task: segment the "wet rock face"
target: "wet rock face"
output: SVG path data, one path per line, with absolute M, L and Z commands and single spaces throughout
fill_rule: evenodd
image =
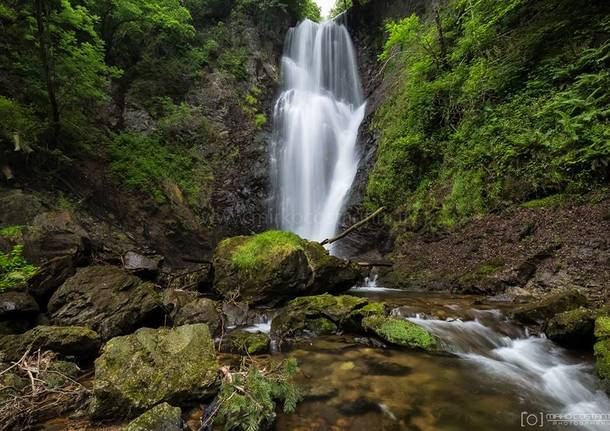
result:
M 167 403 L 161 403 L 146 412 L 128 424 L 124 431 L 183 431 L 183 423 L 181 415 L 182 413 L 180 407 L 173 407 Z
M 594 333 L 595 313 L 591 310 L 581 307 L 576 309 L 560 313 L 551 318 L 546 326 L 545 333 L 548 338 L 559 344 L 567 347 L 582 348 L 591 348 L 594 343 Z
M 512 314 L 513 318 L 525 324 L 543 324 L 557 314 L 575 309 L 582 306 L 586 306 L 587 300 L 585 296 L 576 289 L 572 289 L 564 292 L 548 295 L 537 301 L 519 307 L 514 310 Z
M 129 271 L 151 279 L 155 278 L 158 275 L 163 258 L 162 256 L 146 256 L 129 250 L 123 257 L 123 261 L 124 269 Z
M 291 233 L 274 231 L 249 237 L 243 236 L 230 238 L 221 242 L 215 251 L 213 264 L 215 273 L 214 286 L 217 292 L 227 299 L 236 299 L 253 304 L 275 305 L 288 299 L 303 295 L 308 295 L 326 292 L 338 292 L 346 290 L 355 285 L 360 276 L 358 268 L 348 262 L 329 255 L 323 247 L 316 243 L 306 241 Z
M 162 402 L 172 403 L 177 405 L 211 396 L 215 391 L 218 366 L 212 338 L 206 324 L 196 324 L 183 326 L 173 329 L 140 329 L 131 335 L 113 338 L 106 344 L 101 355 L 95 362 L 95 380 L 93 386 L 93 396 L 92 415 L 96 418 L 132 417 Z
M 23 225 L 30 223 L 34 217 L 44 210 L 43 204 L 38 198 L 31 194 L 24 193 L 20 190 L 13 190 L 3 193 L 0 197 L 0 226 Z
M 97 331 L 104 340 L 120 335 L 128 333 L 142 326 L 159 326 L 163 320 L 163 311 L 161 298 L 153 284 L 143 282 L 136 277 L 114 267 L 104 266 L 93 266 L 79 269 L 75 275 L 67 280 L 52 296 L 48 306 L 48 313 L 53 325 L 85 325 Z
M 96 332 L 86 327 L 72 326 L 65 327 L 51 326 L 38 326 L 22 334 L 0 337 L 0 350 L 4 355 L 5 359 L 12 361 L 18 361 L 29 348 L 31 354 L 39 349 L 43 351 L 48 350 L 67 356 L 74 356 L 83 361 L 87 361 L 93 359 L 97 354 L 101 346 L 101 338 Z

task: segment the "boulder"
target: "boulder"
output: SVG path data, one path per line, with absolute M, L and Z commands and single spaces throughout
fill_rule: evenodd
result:
M 177 407 L 174 407 L 167 403 L 161 403 L 141 415 L 129 423 L 122 431 L 184 431 L 181 408 Z
M 35 317 L 39 312 L 39 306 L 32 296 L 25 292 L 9 291 L 4 293 L 0 293 L 0 320 L 17 319 L 29 319 Z
M 204 324 L 182 326 L 174 329 L 165 328 L 155 329 L 143 328 L 130 335 L 113 338 L 105 346 L 101 355 L 95 362 L 95 379 L 93 385 L 92 415 L 96 418 L 132 417 L 162 402 L 179 405 L 186 402 L 204 399 L 215 393 L 218 367 L 214 346 L 208 327 Z
M 39 349 L 44 351 L 49 350 L 67 356 L 73 356 L 78 358 L 83 361 L 87 361 L 95 358 L 101 346 L 101 340 L 99 335 L 94 331 L 86 327 L 72 326 L 67 327 L 49 326 L 38 326 L 22 334 L 16 335 L 7 335 L 0 337 L 0 348 L 6 360 L 15 361 L 19 360 L 28 349 L 33 352 Z
M 59 256 L 48 261 L 41 265 L 38 270 L 27 282 L 27 290 L 36 300 L 44 311 L 51 297 L 56 290 L 60 286 L 69 278 L 75 274 L 76 270 L 72 256 Z
M 215 250 L 213 261 L 214 271 L 214 289 L 225 298 L 256 304 L 275 305 L 283 301 L 299 296 L 328 292 L 338 292 L 346 290 L 355 285 L 360 277 L 359 269 L 355 265 L 332 256 L 319 244 L 304 240 L 291 232 L 269 231 L 262 234 L 229 238 L 221 242 Z
M 572 289 L 562 292 L 548 295 L 535 302 L 523 305 L 515 309 L 512 314 L 513 318 L 525 324 L 542 324 L 557 314 L 578 308 L 587 304 L 587 298 L 576 289 Z
M 28 224 L 40 213 L 44 210 L 43 206 L 40 200 L 32 194 L 25 193 L 21 190 L 15 190 L 4 191 L 0 192 L 0 226 L 23 225 Z
M 370 303 L 367 299 L 347 295 L 335 296 L 328 294 L 310 296 L 297 298 L 289 302 L 272 321 L 271 328 L 272 335 L 281 338 L 288 338 L 306 335 L 316 335 L 331 334 L 343 329 L 357 332 L 361 331 L 360 322 L 364 316 L 381 314 L 385 311 L 383 305 L 378 303 Z
M 175 326 L 181 326 L 186 324 L 201 323 L 207 323 L 212 334 L 216 333 L 220 325 L 221 318 L 219 310 L 216 302 L 208 298 L 197 297 L 197 293 L 167 289 L 163 291 L 163 303 L 165 308 L 169 313 L 170 318 Z
M 267 334 L 260 332 L 250 332 L 242 330 L 236 330 L 229 333 L 223 340 L 221 347 L 224 352 L 246 355 L 251 355 L 265 353 L 269 352 L 270 343 L 270 339 Z
M 137 274 L 143 277 L 153 279 L 158 275 L 163 258 L 164 257 L 158 255 L 152 256 L 146 256 L 129 250 L 123 257 L 123 263 L 124 269 Z
M 164 314 L 161 298 L 153 284 L 144 282 L 138 278 L 118 268 L 107 266 L 93 266 L 78 270 L 74 276 L 70 278 L 54 293 L 48 305 L 48 311 L 52 324 L 65 326 L 70 325 L 86 325 L 99 333 L 104 341 L 115 336 L 129 333 L 142 326 L 158 326 L 163 323 Z
M 570 347 L 591 348 L 594 343 L 594 331 L 595 313 L 591 310 L 582 307 L 576 309 L 560 313 L 551 318 L 546 326 L 545 333 L 549 339 L 563 346 Z
M 38 265 L 59 256 L 71 256 L 76 264 L 87 263 L 91 256 L 91 241 L 88 234 L 79 224 L 73 214 L 67 211 L 53 211 L 39 214 L 24 231 L 24 256 L 28 261 Z
M 436 337 L 423 328 L 409 321 L 397 318 L 381 316 L 367 316 L 362 321 L 362 325 L 364 329 L 391 344 L 406 347 L 431 351 L 437 349 L 440 343 L 437 337 Z

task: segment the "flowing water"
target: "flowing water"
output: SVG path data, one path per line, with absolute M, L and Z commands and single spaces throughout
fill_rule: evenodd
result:
M 610 430 L 610 421 L 596 424 L 589 415 L 610 414 L 610 402 L 594 376 L 590 354 L 565 351 L 544 337 L 532 336 L 505 318 L 505 310 L 493 308 L 498 304 L 474 305 L 472 297 L 437 294 L 411 294 L 369 289 L 363 292 L 356 289 L 353 293 L 385 301 L 394 307 L 393 314 L 412 321 L 427 328 L 442 340 L 449 354 L 433 354 L 396 349 L 382 349 L 364 346 L 352 337 L 323 337 L 302 343 L 284 354 L 298 358 L 302 370 L 298 380 L 312 392 L 293 415 L 281 415 L 276 426 L 277 430 L 492 430 L 520 430 L 522 421 L 529 428 Z M 585 425 L 555 425 L 547 414 L 560 414 L 589 420 Z
M 350 36 L 345 26 L 333 21 L 316 23 L 306 20 L 288 32 L 282 62 L 283 90 L 276 103 L 274 111 L 274 123 L 275 135 L 272 151 L 272 171 L 274 178 L 276 206 L 280 229 L 294 232 L 305 238 L 316 240 L 322 240 L 335 234 L 342 209 L 355 177 L 359 160 L 356 149 L 358 129 L 363 119 L 365 107 L 355 54 Z

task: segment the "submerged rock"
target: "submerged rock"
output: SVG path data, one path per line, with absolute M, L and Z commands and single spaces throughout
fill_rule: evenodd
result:
M 183 426 L 182 413 L 180 407 L 174 407 L 167 403 L 161 403 L 141 415 L 128 424 L 123 431 L 183 431 L 184 427 Z
M 290 301 L 272 321 L 271 330 L 273 335 L 282 338 L 298 337 L 304 335 L 321 335 L 334 333 L 341 329 L 359 332 L 361 328 L 360 323 L 364 316 L 384 314 L 384 304 L 370 303 L 367 299 L 348 295 L 336 296 L 327 294 L 313 296 L 301 297 Z
M 383 340 L 391 344 L 412 348 L 417 348 L 425 350 L 435 350 L 439 345 L 439 340 L 425 329 L 409 321 L 397 318 L 378 316 L 369 316 L 362 319 L 362 325 L 364 329 L 373 333 Z
M 86 325 L 99 333 L 102 339 L 106 340 L 118 335 L 129 333 L 142 326 L 159 326 L 163 321 L 163 311 L 161 298 L 153 284 L 143 282 L 138 278 L 118 268 L 107 266 L 93 266 L 77 270 L 76 274 L 65 282 L 53 295 L 47 307 L 52 324 L 65 326 L 72 325 Z
M 92 417 L 100 418 L 132 417 L 162 402 L 178 404 L 207 398 L 215 392 L 218 366 L 213 342 L 206 324 L 195 324 L 172 328 L 150 329 L 146 328 L 138 330 L 134 334 L 111 339 L 104 348 L 102 354 L 95 362 L 95 380 L 93 386 L 93 394 Z
M 570 290 L 554 294 L 548 295 L 537 301 L 519 307 L 514 310 L 512 314 L 513 318 L 523 323 L 530 324 L 542 324 L 557 314 L 578 308 L 587 304 L 587 298 L 576 289 Z
M 94 331 L 86 327 L 72 326 L 65 327 L 51 326 L 38 326 L 22 334 L 16 335 L 7 335 L 0 338 L 0 350 L 4 355 L 5 359 L 12 361 L 16 361 L 20 359 L 25 352 L 29 349 L 32 353 L 39 349 L 43 350 L 49 350 L 67 356 L 73 356 L 85 361 L 93 359 L 97 354 L 101 346 L 101 340 L 99 335 Z
M 595 313 L 591 310 L 582 307 L 577 309 L 560 313 L 551 318 L 548 323 L 545 332 L 548 338 L 561 345 L 568 347 L 577 347 L 590 348 L 594 342 L 594 331 Z
M 325 292 L 340 292 L 348 289 L 356 283 L 360 276 L 359 270 L 355 265 L 332 256 L 319 244 L 307 241 L 290 232 L 271 231 L 253 236 L 242 236 L 230 238 L 221 242 L 215 252 L 213 261 L 215 274 L 214 287 L 222 296 L 254 304 L 262 304 L 273 305 L 294 297 Z

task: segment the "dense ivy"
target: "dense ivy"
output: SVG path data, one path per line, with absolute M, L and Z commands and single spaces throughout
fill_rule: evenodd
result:
M 455 0 L 425 19 L 412 16 L 387 24 L 388 38 L 379 59 L 384 65 L 390 93 L 376 116 L 375 125 L 381 135 L 378 157 L 368 185 L 367 202 L 370 207 L 386 205 L 406 216 L 407 227 L 449 227 L 469 217 L 511 204 L 564 192 L 582 193 L 608 182 L 610 157 L 610 4 L 588 0 L 568 1 L 483 0 L 475 2 Z

